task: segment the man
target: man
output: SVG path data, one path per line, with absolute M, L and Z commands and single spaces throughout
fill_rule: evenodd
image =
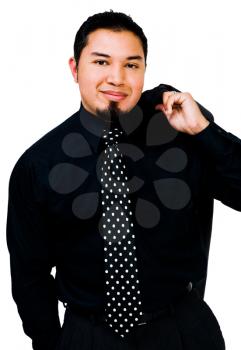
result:
M 74 56 L 68 60 L 73 77 L 80 89 L 81 109 L 45 135 L 23 153 L 15 165 L 10 178 L 7 230 L 7 239 L 10 255 L 13 298 L 17 305 L 25 333 L 32 338 L 33 350 L 59 349 L 186 349 L 225 349 L 225 344 L 217 319 L 203 299 L 205 287 L 214 198 L 241 212 L 241 144 L 239 139 L 216 124 L 210 112 L 194 101 L 192 95 L 163 84 L 142 94 L 147 56 L 147 40 L 141 28 L 129 16 L 111 11 L 90 16 L 75 35 Z M 58 299 L 66 306 L 64 323 L 61 329 L 58 314 Z M 53 266 L 57 268 L 55 278 L 50 274 Z

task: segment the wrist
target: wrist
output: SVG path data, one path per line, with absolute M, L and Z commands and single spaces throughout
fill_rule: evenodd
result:
M 199 133 L 205 129 L 210 123 L 204 116 L 203 117 L 198 123 L 195 127 L 195 128 L 192 129 L 192 135 L 195 135 Z

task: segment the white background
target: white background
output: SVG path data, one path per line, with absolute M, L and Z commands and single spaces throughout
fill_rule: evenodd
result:
M 117 2 L 104 0 L 83 2 L 71 0 L 33 1 L 28 0 L 17 1 L 9 0 L 1 4 L 0 13 L 0 39 L 1 129 L 1 209 L 1 237 L 0 271 L 1 275 L 0 302 L 0 348 L 5 350 L 16 349 L 26 350 L 31 349 L 31 340 L 23 332 L 21 322 L 11 295 L 9 260 L 5 236 L 8 182 L 12 168 L 22 152 L 40 137 L 79 109 L 80 101 L 78 86 L 74 82 L 68 66 L 68 59 L 73 53 L 73 46 L 75 34 L 82 23 L 88 16 L 111 9 L 127 13 L 142 27 L 148 39 L 149 48 L 144 91 L 162 83 L 170 84 L 182 91 L 189 91 L 193 97 L 213 113 L 216 123 L 226 130 L 241 138 L 240 88 L 241 68 L 240 35 L 241 31 L 240 12 L 238 8 L 238 1 L 190 1 L 184 0 L 132 2 L 124 0 Z M 210 306 L 218 319 L 223 332 L 228 350 L 241 350 L 240 324 L 241 300 L 240 266 L 241 262 L 240 246 L 241 240 L 241 213 L 225 206 L 216 200 L 205 299 Z M 60 315 L 62 320 L 63 308 L 60 304 Z

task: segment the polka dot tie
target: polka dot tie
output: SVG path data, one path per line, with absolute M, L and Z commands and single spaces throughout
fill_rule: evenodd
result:
M 103 164 L 101 169 L 102 197 L 102 207 L 103 211 L 101 221 L 101 229 L 104 240 L 105 270 L 106 303 L 105 314 L 105 320 L 112 329 L 122 337 L 126 336 L 138 322 L 141 314 L 142 314 L 137 265 L 137 259 L 135 255 L 135 236 L 132 231 L 133 225 L 132 221 L 131 202 L 128 196 L 130 190 L 127 184 L 128 178 L 123 156 L 118 147 L 119 138 L 123 132 L 121 129 L 116 127 L 109 131 L 105 129 L 103 135 L 106 147 L 104 151 L 104 155 Z

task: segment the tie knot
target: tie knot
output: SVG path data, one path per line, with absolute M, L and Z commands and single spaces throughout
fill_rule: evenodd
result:
M 104 129 L 103 133 L 103 137 L 106 145 L 112 144 L 116 144 L 120 142 L 120 139 L 123 134 L 123 130 L 117 127 L 113 127 L 115 128 L 109 130 L 105 129 Z

